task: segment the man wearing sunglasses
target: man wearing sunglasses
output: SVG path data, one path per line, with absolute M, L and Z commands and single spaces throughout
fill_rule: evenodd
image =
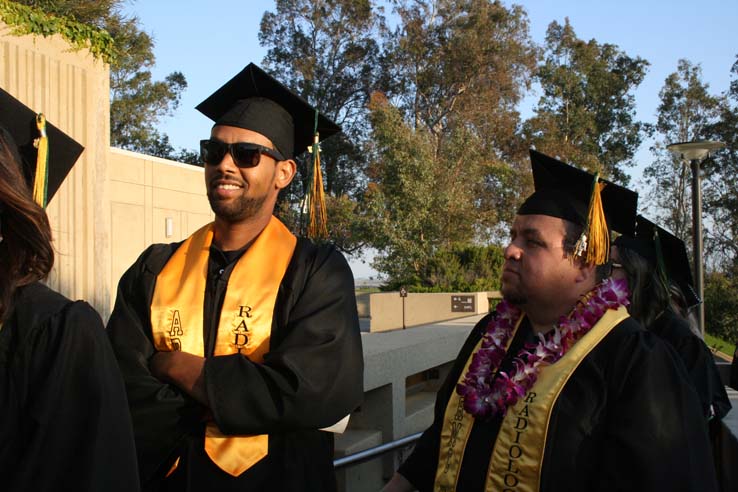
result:
M 279 192 L 291 183 L 297 170 L 293 155 L 303 152 L 313 140 L 316 110 L 252 63 L 197 107 L 215 122 L 209 138 L 200 142 L 207 193 L 216 220 L 180 243 L 150 246 L 122 277 L 108 330 L 125 378 L 136 437 L 141 481 L 145 490 L 280 490 L 334 490 L 336 486 L 332 468 L 333 434 L 322 429 L 334 426 L 359 405 L 363 394 L 363 362 L 352 274 L 343 256 L 332 247 L 296 237 L 272 214 Z M 319 134 L 325 138 L 341 130 L 322 115 L 317 124 Z

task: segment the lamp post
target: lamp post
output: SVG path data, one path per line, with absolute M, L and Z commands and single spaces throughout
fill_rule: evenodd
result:
M 695 290 L 701 301 L 697 308 L 698 327 L 704 338 L 705 331 L 704 308 L 704 285 L 702 248 L 703 244 L 702 221 L 702 207 L 700 163 L 714 151 L 725 146 L 723 142 L 706 140 L 704 141 L 681 142 L 668 145 L 667 149 L 683 161 L 689 161 L 692 173 L 692 212 L 693 234 L 693 253 Z

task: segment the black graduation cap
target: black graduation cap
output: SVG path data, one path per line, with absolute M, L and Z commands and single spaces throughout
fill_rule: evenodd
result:
M 14 141 L 23 167 L 23 171 L 30 188 L 33 189 L 33 183 L 36 170 L 37 158 L 37 150 L 33 143 L 39 136 L 39 130 L 36 125 L 36 119 L 37 113 L 5 91 L 0 88 L 0 124 L 10 135 Z M 46 122 L 46 132 L 48 139 L 48 172 L 46 202 L 50 201 L 61 185 L 67 175 L 84 149 L 82 146 L 51 123 Z
M 314 141 L 316 109 L 306 101 L 254 64 L 250 64 L 195 108 L 219 125 L 233 126 L 254 131 L 267 137 L 286 158 L 292 158 L 306 150 Z M 318 118 L 317 130 L 322 140 L 342 131 L 337 124 L 320 114 Z
M 526 214 L 543 214 L 565 219 L 583 226 L 586 225 L 589 205 L 593 189 L 594 175 L 539 152 L 531 148 L 530 154 L 535 191 L 523 204 L 520 208 Z M 633 234 L 635 230 L 638 193 L 603 179 L 598 182 L 605 185 L 601 192 L 603 208 L 609 228 L 624 234 Z
M 531 149 L 530 154 L 535 191 L 521 206 L 517 213 L 521 215 L 541 214 L 561 218 L 585 227 L 581 241 L 581 251 L 576 252 L 577 255 L 586 253 L 587 260 L 597 264 L 603 264 L 607 259 L 609 248 L 609 229 L 623 233 L 634 232 L 638 193 L 603 179 L 598 179 L 595 188 L 595 175 Z
M 658 269 L 662 268 L 667 280 L 676 284 L 684 295 L 689 308 L 702 302 L 694 289 L 693 277 L 685 243 L 668 231 L 638 214 L 634 237 L 621 236 L 614 242 L 618 247 L 629 249 L 637 253 Z

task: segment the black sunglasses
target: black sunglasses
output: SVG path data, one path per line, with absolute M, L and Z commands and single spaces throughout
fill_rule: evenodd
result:
M 258 144 L 245 142 L 227 143 L 211 139 L 200 140 L 200 155 L 203 162 L 208 165 L 218 165 L 228 152 L 237 166 L 242 168 L 257 167 L 260 161 L 261 154 L 265 154 L 280 162 L 286 159 L 276 150 Z

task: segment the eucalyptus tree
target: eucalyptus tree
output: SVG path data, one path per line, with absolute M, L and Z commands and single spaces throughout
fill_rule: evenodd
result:
M 369 182 L 365 204 L 373 220 L 366 225 L 375 246 L 379 251 L 374 266 L 394 281 L 427 282 L 428 264 L 433 257 L 458 245 L 488 242 L 497 225 L 512 215 L 520 193 L 521 165 L 527 167 L 517 131 L 520 124 L 518 105 L 525 94 L 536 62 L 537 51 L 529 36 L 527 15 L 520 6 L 505 7 L 501 3 L 483 0 L 391 1 L 397 25 L 387 31 L 382 62 L 384 92 L 375 94 L 370 106 L 372 130 L 367 153 L 370 157 Z
M 604 176 L 624 184 L 629 180 L 624 168 L 634 166 L 633 158 L 647 131 L 647 125 L 635 119 L 635 101 L 633 93 L 645 76 L 649 62 L 639 57 L 631 57 L 613 44 L 601 43 L 594 39 L 587 41 L 578 38 L 567 17 L 563 26 L 554 20 L 548 27 L 545 42 L 545 55 L 536 75 L 536 81 L 540 84 L 542 95 L 535 109 L 535 115 L 525 123 L 525 133 L 529 142 L 541 151 L 593 171 L 598 171 Z
M 678 63 L 677 70 L 667 77 L 659 94 L 660 103 L 657 109 L 657 121 L 654 127 L 655 142 L 651 149 L 655 160 L 644 169 L 644 176 L 651 189 L 647 204 L 654 206 L 662 224 L 691 246 L 691 171 L 688 165 L 670 153 L 665 147 L 671 143 L 684 142 L 709 138 L 711 130 L 720 117 L 721 98 L 710 93 L 708 84 L 702 80 L 702 71 L 700 66 L 682 58 Z M 709 182 L 704 190 L 710 195 Z
M 381 54 L 380 38 L 384 29 L 383 10 L 369 0 L 275 0 L 275 10 L 263 13 L 259 35 L 260 43 L 268 49 L 264 62 L 265 68 L 342 127 L 344 133 L 326 141 L 322 146 L 321 164 L 323 168 L 330 238 L 342 249 L 349 252 L 360 250 L 366 244 L 362 234 L 362 220 L 357 200 L 361 198 L 366 182 L 365 173 L 366 159 L 362 149 L 363 142 L 368 138 L 367 104 L 370 92 L 377 87 L 380 71 L 379 59 Z M 295 183 L 283 198 L 280 208 L 283 218 L 294 225 L 301 198 L 305 195 L 311 175 L 308 171 L 308 159 L 298 159 L 298 175 Z

